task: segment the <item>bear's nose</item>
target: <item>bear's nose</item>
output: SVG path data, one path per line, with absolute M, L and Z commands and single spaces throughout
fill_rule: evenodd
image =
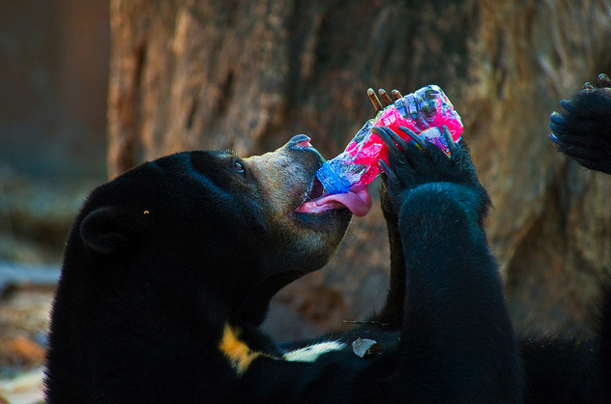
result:
M 311 140 L 307 135 L 303 134 L 299 134 L 292 137 L 287 144 L 288 147 L 292 148 L 307 147 L 311 147 L 310 140 Z

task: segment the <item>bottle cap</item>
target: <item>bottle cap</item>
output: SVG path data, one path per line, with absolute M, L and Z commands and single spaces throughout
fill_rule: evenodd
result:
M 351 184 L 346 180 L 339 176 L 335 171 L 331 165 L 329 161 L 326 161 L 320 169 L 315 173 L 318 179 L 321 183 L 325 190 L 330 194 L 339 194 L 348 192 Z

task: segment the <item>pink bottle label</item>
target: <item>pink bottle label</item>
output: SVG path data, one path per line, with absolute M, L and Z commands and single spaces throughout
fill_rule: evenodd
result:
M 371 127 L 380 127 L 385 126 L 392 130 L 403 139 L 411 141 L 410 137 L 400 129 L 401 125 L 424 137 L 425 141 L 434 144 L 450 157 L 450 152 L 446 141 L 442 133 L 442 126 L 446 125 L 451 134 L 454 141 L 459 142 L 461 138 L 463 127 L 460 117 L 453 107 L 452 103 L 438 86 L 433 85 L 424 87 L 412 94 L 406 96 L 380 111 L 374 119 L 367 122 L 351 141 L 343 152 L 329 162 L 338 175 L 342 175 L 352 186 L 369 184 L 381 172 L 377 165 L 380 159 L 388 163 L 388 152 L 387 147 L 380 138 L 371 131 Z

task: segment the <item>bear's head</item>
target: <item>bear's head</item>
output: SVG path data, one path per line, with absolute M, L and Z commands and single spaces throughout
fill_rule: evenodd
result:
M 204 296 L 209 305 L 222 307 L 223 316 L 256 325 L 263 321 L 271 297 L 282 287 L 305 274 L 323 267 L 335 252 L 351 219 L 351 210 L 362 214 L 370 205 L 369 197 L 321 198 L 322 190 L 314 175 L 324 161 L 305 135 L 297 135 L 275 152 L 244 159 L 229 151 L 212 152 L 202 151 L 179 153 L 146 163 L 99 187 L 90 194 L 77 219 L 67 245 L 61 289 L 71 282 L 70 291 L 87 286 L 93 294 L 114 295 L 118 301 L 129 295 L 144 295 L 156 300 L 165 295 L 170 305 L 177 296 Z M 318 197 L 318 203 L 310 202 Z

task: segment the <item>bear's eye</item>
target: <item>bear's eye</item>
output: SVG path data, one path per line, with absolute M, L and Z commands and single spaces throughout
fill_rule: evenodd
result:
M 234 160 L 233 163 L 233 168 L 236 172 L 243 173 L 245 170 L 243 163 L 242 163 L 238 160 Z

